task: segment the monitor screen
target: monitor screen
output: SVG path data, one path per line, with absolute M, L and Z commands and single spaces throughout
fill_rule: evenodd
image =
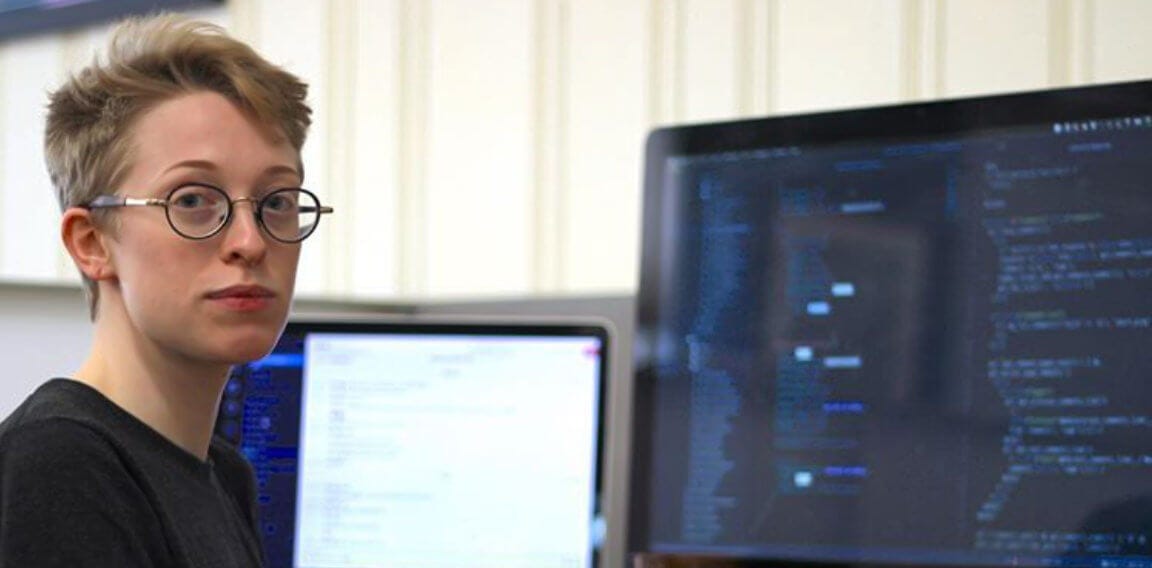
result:
M 741 560 L 757 565 L 1000 566 L 1152 566 L 1152 171 L 1152 81 L 662 129 L 651 134 L 647 151 L 642 272 L 639 299 L 629 551 Z
M 269 566 L 311 568 L 398 566 L 593 567 L 599 542 L 599 468 L 603 427 L 603 399 L 608 337 L 604 328 L 596 325 L 503 323 L 340 323 L 290 322 L 271 355 L 235 369 L 223 395 L 216 431 L 236 444 L 256 469 L 260 521 Z

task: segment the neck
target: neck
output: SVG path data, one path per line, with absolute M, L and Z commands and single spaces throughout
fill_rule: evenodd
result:
M 75 375 L 75 379 L 91 386 L 122 408 L 201 461 L 206 460 L 214 426 L 221 393 L 227 380 L 230 366 L 226 364 L 198 362 L 167 351 L 125 325 L 127 318 L 116 318 L 113 312 L 97 320 L 92 348 L 87 358 Z

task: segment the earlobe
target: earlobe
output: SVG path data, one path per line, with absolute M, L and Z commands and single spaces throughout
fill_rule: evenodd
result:
M 64 245 L 79 270 L 88 278 L 95 281 L 111 279 L 116 275 L 107 241 L 107 235 L 95 224 L 90 211 L 80 208 L 70 208 L 64 212 L 61 224 L 61 237 Z

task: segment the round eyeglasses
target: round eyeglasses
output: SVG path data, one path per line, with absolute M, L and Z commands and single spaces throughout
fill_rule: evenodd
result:
M 231 199 L 223 189 L 205 184 L 186 184 L 173 189 L 166 199 L 134 198 L 112 195 L 100 195 L 83 207 L 90 209 L 96 209 L 141 206 L 164 206 L 169 225 L 180 236 L 194 240 L 207 239 L 219 233 L 231 220 L 236 203 L 246 201 L 252 203 L 257 224 L 274 240 L 285 243 L 300 243 L 314 232 L 322 215 L 334 212 L 331 207 L 321 206 L 318 198 L 310 191 L 300 188 L 277 189 L 260 198 L 243 198 Z

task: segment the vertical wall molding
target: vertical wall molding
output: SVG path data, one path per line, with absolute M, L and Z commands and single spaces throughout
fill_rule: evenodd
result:
M 537 292 L 557 292 L 563 290 L 566 270 L 562 256 L 564 236 L 567 232 L 563 208 L 568 190 L 568 121 L 567 110 L 569 33 L 568 0 L 535 0 L 532 39 L 534 80 L 533 85 L 533 124 L 530 150 L 533 166 L 530 176 L 530 186 L 534 201 L 531 224 L 533 236 L 532 267 L 532 287 Z
M 683 0 L 651 0 L 649 30 L 650 45 L 649 68 L 649 123 L 654 125 L 678 121 L 683 115 L 683 99 L 682 95 L 684 34 L 682 18 L 683 14 Z
M 1096 14 L 1097 4 L 1092 0 L 1070 0 L 1068 6 L 1068 39 L 1070 50 L 1068 54 L 1069 60 L 1069 81 L 1074 84 L 1082 84 L 1092 82 L 1094 78 L 1094 71 L 1095 49 L 1097 44 L 1096 31 Z
M 399 4 L 400 16 L 398 69 L 400 77 L 398 136 L 398 218 L 394 220 L 398 235 L 396 256 L 399 260 L 398 288 L 401 295 L 409 297 L 420 297 L 426 294 L 428 265 L 426 257 L 428 250 L 426 227 L 427 207 L 427 178 L 425 168 L 428 144 L 426 135 L 428 124 L 427 108 L 430 71 L 428 5 L 424 0 L 401 0 Z
M 9 74 L 7 67 L 9 56 L 9 51 L 13 49 L 13 43 L 6 44 L 0 43 L 0 133 L 5 132 L 8 126 L 5 119 L 5 113 L 1 111 L 8 103 L 7 99 Z M 11 195 L 4 176 L 0 175 L 0 220 L 6 219 L 6 210 L 10 201 L 16 201 Z M 6 259 L 4 240 L 10 237 L 0 228 L 0 275 L 5 274 Z M 0 135 L 0 168 L 8 164 L 8 150 L 4 137 Z
M 746 116 L 767 114 L 775 108 L 775 56 L 778 43 L 777 32 L 779 7 L 778 0 L 740 0 L 737 9 L 738 17 L 736 25 L 738 51 L 735 59 L 738 82 L 738 114 Z
M 760 92 L 763 99 L 763 109 L 766 114 L 776 112 L 779 107 L 779 78 L 778 65 L 780 50 L 780 7 L 779 0 L 763 0 L 765 4 L 763 18 L 766 41 L 764 59 L 761 65 L 764 71 L 764 83 Z
M 925 63 L 925 55 L 924 8 L 922 0 L 902 0 L 901 5 L 900 78 L 901 82 L 899 90 L 899 97 L 905 101 L 921 99 L 923 95 Z
M 899 91 L 902 100 L 911 101 L 942 98 L 948 96 L 947 69 L 948 22 L 946 18 L 949 0 L 901 0 L 901 67 L 900 71 L 901 83 Z
M 1074 50 L 1071 44 L 1072 28 L 1071 12 L 1072 6 L 1070 0 L 1049 0 L 1047 6 L 1048 30 L 1048 86 L 1064 86 L 1070 84 L 1073 72 L 1074 60 L 1072 54 Z
M 920 15 L 922 35 L 921 45 L 923 50 L 920 60 L 920 96 L 927 98 L 940 98 L 948 95 L 947 74 L 947 43 L 948 39 L 947 16 L 947 0 L 920 0 L 922 8 Z
M 664 40 L 663 25 L 665 5 L 664 0 L 648 0 L 648 54 L 646 63 L 648 67 L 648 122 L 655 125 L 661 121 L 661 110 L 664 105 L 662 100 L 665 95 L 663 87 L 665 83 Z
M 1095 56 L 1096 39 L 1095 34 L 1095 19 L 1097 4 L 1092 0 L 1050 0 L 1049 8 L 1050 34 L 1051 40 L 1049 77 L 1051 86 L 1062 86 L 1088 83 L 1093 81 L 1093 63 Z
M 325 57 L 328 77 L 324 86 L 329 103 L 326 108 L 327 116 L 321 118 L 329 122 L 325 144 L 327 172 L 323 172 L 328 200 L 340 204 L 345 212 L 355 209 L 355 193 L 352 189 L 353 181 L 353 159 L 357 141 L 353 131 L 355 122 L 352 115 L 356 107 L 352 102 L 356 94 L 356 62 L 359 55 L 357 48 L 358 32 L 356 22 L 358 0 L 332 0 L 327 11 L 327 41 Z M 352 259 L 349 250 L 353 231 L 352 216 L 345 214 L 343 222 L 333 223 L 326 228 L 332 236 L 326 241 L 324 290 L 330 294 L 344 295 L 350 293 Z
M 736 51 L 732 60 L 736 111 L 740 115 L 747 115 L 752 114 L 753 80 L 752 76 L 757 70 L 753 61 L 755 57 L 753 53 L 756 43 L 754 25 L 752 18 L 752 5 L 746 0 L 737 0 L 735 7 L 736 16 L 732 23 L 733 27 L 732 32 L 735 38 Z
M 679 122 L 685 119 L 686 70 L 685 55 L 687 40 L 685 17 L 686 9 L 684 4 L 685 0 L 676 0 L 673 6 L 674 10 L 671 14 L 670 28 L 671 36 L 671 79 L 670 83 L 671 107 L 671 120 Z

